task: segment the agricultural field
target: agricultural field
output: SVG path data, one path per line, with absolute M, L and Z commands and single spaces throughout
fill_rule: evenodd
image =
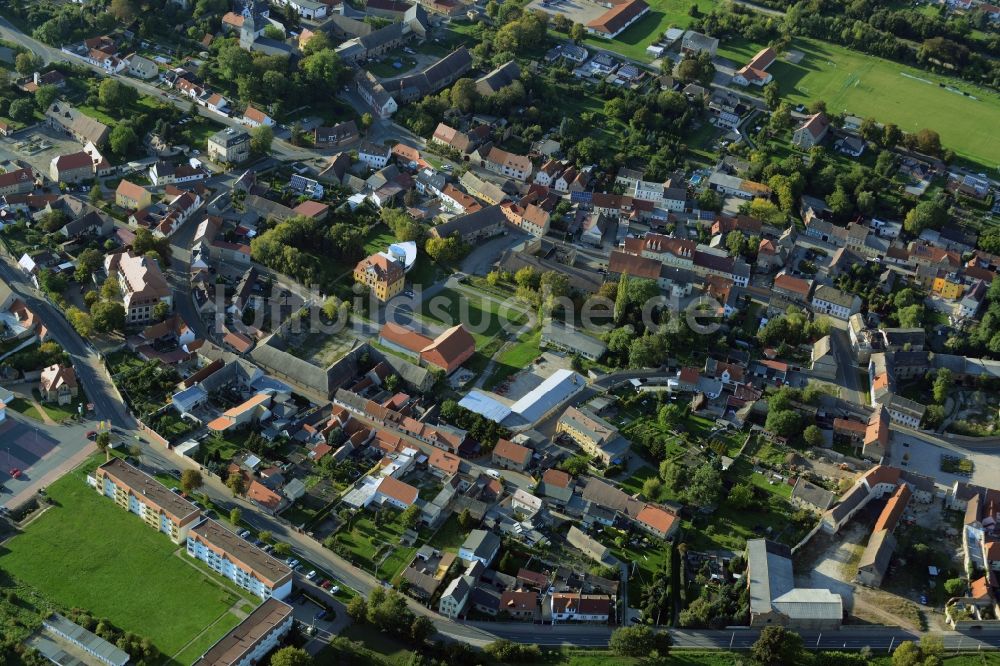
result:
M 862 117 L 874 117 L 880 122 L 892 122 L 908 133 L 929 127 L 940 134 L 943 145 L 968 161 L 987 168 L 995 168 L 1000 160 L 1000 140 L 991 129 L 1000 125 L 1000 95 L 974 86 L 813 39 L 796 38 L 788 50 L 802 52 L 804 56 L 796 65 L 781 58 L 769 68 L 785 99 L 795 104 L 824 99 L 830 112 L 847 113 Z M 720 45 L 719 54 L 741 64 L 761 47 L 740 39 Z
M 65 608 L 84 608 L 96 617 L 106 618 L 122 629 L 150 639 L 163 655 L 172 656 L 191 643 L 209 646 L 238 623 L 238 617 L 229 610 L 247 601 L 193 566 L 166 535 L 154 531 L 137 517 L 98 495 L 85 482 L 87 470 L 96 467 L 100 456 L 47 487 L 54 505 L 6 544 L 0 556 L 0 566 L 19 582 L 29 585 L 53 602 Z

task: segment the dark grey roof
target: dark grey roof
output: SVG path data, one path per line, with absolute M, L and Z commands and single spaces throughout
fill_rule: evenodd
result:
M 386 89 L 392 92 L 398 91 L 405 97 L 417 94 L 422 96 L 436 91 L 454 81 L 457 76 L 471 68 L 472 62 L 471 54 L 463 45 L 431 65 L 421 72 L 396 79 L 385 84 Z
M 884 575 L 887 569 L 896 545 L 896 541 L 893 535 L 885 528 L 872 535 L 862 555 L 858 565 L 859 569 L 869 569 L 877 573 L 880 577 Z
M 311 390 L 320 395 L 329 396 L 331 392 L 330 377 L 327 369 L 316 366 L 291 354 L 284 350 L 284 343 L 277 335 L 272 335 L 256 346 L 250 354 L 251 358 L 265 369 L 279 378 L 288 380 L 300 387 Z
M 520 69 L 515 60 L 511 60 L 476 80 L 476 88 L 480 95 L 487 96 L 494 94 L 503 88 L 511 84 L 520 78 Z
M 402 38 L 404 33 L 404 23 L 392 23 L 368 34 L 358 37 L 360 43 L 368 50 L 375 49 Z
M 867 488 L 862 484 L 857 484 L 843 496 L 841 500 L 830 512 L 831 517 L 838 523 L 867 500 L 869 496 Z
M 832 492 L 818 486 L 800 477 L 797 481 L 793 489 L 792 494 L 792 499 L 798 499 L 815 507 L 824 512 L 835 500 L 835 496 Z
M 566 275 L 569 279 L 571 288 L 587 294 L 597 293 L 603 283 L 603 278 L 595 272 L 579 268 L 541 257 L 522 252 L 506 251 L 498 262 L 503 269 L 514 272 L 526 266 L 534 268 L 541 273 L 552 271 Z
M 453 218 L 432 228 L 440 238 L 448 237 L 456 233 L 463 237 L 469 234 L 477 233 L 481 230 L 496 225 L 502 225 L 506 220 L 499 205 L 493 205 L 471 213 Z

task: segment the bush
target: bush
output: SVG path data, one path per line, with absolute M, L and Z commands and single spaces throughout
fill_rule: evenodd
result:
M 510 663 L 535 662 L 539 660 L 540 656 L 540 651 L 537 645 L 527 645 L 516 643 L 506 639 L 502 639 L 486 645 L 483 649 L 485 653 L 497 661 L 505 664 Z

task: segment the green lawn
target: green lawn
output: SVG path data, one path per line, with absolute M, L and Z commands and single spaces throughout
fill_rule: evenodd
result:
M 587 44 L 619 53 L 624 56 L 649 63 L 652 59 L 644 50 L 658 39 L 671 26 L 686 28 L 694 19 L 688 14 L 689 8 L 696 3 L 702 13 L 708 12 L 716 4 L 715 0 L 652 0 L 647 0 L 650 7 L 648 14 L 628 28 L 616 38 L 612 40 L 589 36 L 584 40 Z
M 539 328 L 522 335 L 518 342 L 508 348 L 500 355 L 494 368 L 493 373 L 485 383 L 484 387 L 489 390 L 500 384 L 508 378 L 521 370 L 530 367 L 532 363 L 541 353 L 540 346 L 541 329 Z
M 394 234 L 383 225 L 380 224 L 372 228 L 366 235 L 364 249 L 365 253 L 369 255 L 374 253 L 387 251 L 389 246 L 398 241 Z
M 52 420 L 57 422 L 61 422 L 79 415 L 79 406 L 82 404 L 86 409 L 86 397 L 81 394 L 80 397 L 76 398 L 73 402 L 67 405 L 60 405 L 48 402 L 40 403 L 45 411 Z
M 1000 140 L 991 129 L 1000 125 L 1000 95 L 988 90 L 813 39 L 796 38 L 788 49 L 802 51 L 806 56 L 796 65 L 781 59 L 769 68 L 784 97 L 795 104 L 824 99 L 830 112 L 844 112 L 863 117 L 873 116 L 880 122 L 897 124 L 904 131 L 915 132 L 923 128 L 933 129 L 941 135 L 943 145 L 969 161 L 992 168 L 1000 161 Z M 719 54 L 741 61 L 755 52 L 760 46 L 737 40 L 720 46 Z M 940 84 L 948 85 L 971 96 L 953 92 Z
M 510 323 L 517 325 L 525 323 L 525 316 L 519 312 L 508 309 L 504 314 L 500 313 L 501 306 L 495 302 L 464 290 L 460 291 L 446 287 L 432 298 L 425 301 L 422 307 L 423 316 L 448 326 L 462 323 L 476 339 L 478 348 L 482 347 L 501 332 L 506 324 L 510 331 Z
M 174 655 L 171 661 L 182 666 L 189 666 L 197 660 L 213 645 L 217 642 L 223 633 L 222 629 L 230 630 L 239 623 L 238 617 L 228 612 L 226 617 L 192 641 L 182 650 Z
M 85 485 L 86 470 L 92 470 L 101 458 L 95 456 L 90 463 L 48 486 L 48 495 L 56 505 L 5 544 L 0 553 L 0 566 L 21 582 L 33 587 L 52 601 L 66 608 L 79 607 L 105 618 L 122 629 L 148 638 L 166 655 L 173 655 L 218 620 L 201 642 L 213 643 L 238 622 L 228 610 L 239 598 L 193 568 L 166 535 L 154 531 L 133 514 L 126 512 Z
M 30 402 L 22 398 L 16 398 L 11 402 L 6 405 L 14 411 L 22 414 L 27 417 L 31 418 L 38 421 L 43 421 L 42 417 L 37 408 Z
M 458 522 L 457 514 L 453 513 L 441 526 L 428 542 L 432 546 L 442 551 L 457 553 L 461 545 L 464 541 L 467 535 L 466 531 L 462 529 Z
M 367 570 L 374 571 L 376 563 L 376 553 L 390 552 L 383 561 L 379 555 L 378 577 L 390 581 L 409 563 L 417 549 L 413 547 L 402 547 L 398 541 L 405 529 L 398 519 L 400 512 L 386 508 L 386 519 L 380 526 L 376 526 L 370 512 L 363 512 L 355 517 L 350 531 L 341 531 L 335 536 L 335 540 L 349 551 L 357 563 Z
M 409 56 L 390 53 L 384 57 L 380 62 L 369 64 L 367 68 L 374 75 L 381 78 L 391 78 L 399 76 L 408 72 L 416 66 L 416 60 Z M 398 61 L 402 66 L 398 68 L 393 65 Z

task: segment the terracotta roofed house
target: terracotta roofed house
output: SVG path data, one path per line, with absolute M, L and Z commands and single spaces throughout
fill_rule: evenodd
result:
M 829 128 L 830 123 L 826 114 L 820 112 L 810 116 L 797 128 L 793 134 L 793 144 L 800 148 L 807 150 L 820 143 L 825 136 Z
M 55 364 L 42 369 L 39 381 L 39 388 L 43 401 L 56 403 L 62 405 L 69 404 L 78 394 L 78 384 L 75 372 L 72 366 L 63 366 L 59 364 Z
M 649 11 L 649 5 L 642 0 L 624 0 L 626 1 L 612 4 L 611 8 L 599 17 L 587 23 L 586 27 L 589 33 L 612 39 L 618 35 Z
M 503 438 L 500 438 L 494 448 L 492 454 L 492 460 L 495 465 L 505 468 L 521 471 L 525 470 L 531 461 L 532 453 L 531 449 L 515 443 Z
M 773 76 L 765 70 L 776 60 L 777 56 L 776 52 L 770 47 L 766 47 L 758 52 L 744 67 L 737 71 L 733 78 L 733 82 L 744 86 L 752 84 L 758 86 L 762 86 L 770 82 Z
M 449 374 L 459 367 L 475 353 L 475 339 L 459 324 L 448 329 L 435 338 L 432 339 L 406 327 L 388 321 L 381 329 L 379 336 L 380 343 L 418 359 L 422 364 L 435 366 Z
M 49 177 L 55 182 L 76 183 L 93 178 L 95 171 L 95 167 L 93 157 L 85 151 L 57 156 L 51 160 Z
M 531 174 L 532 170 L 530 159 L 526 156 L 514 154 L 494 146 L 486 156 L 484 162 L 485 168 L 500 174 L 521 181 L 526 181 Z
M 401 292 L 405 283 L 405 275 L 403 267 L 396 261 L 379 252 L 359 261 L 354 270 L 354 277 L 355 281 L 368 286 L 373 292 L 378 300 L 383 302 L 387 301 Z
M 105 260 L 105 268 L 109 276 L 116 276 L 126 310 L 128 323 L 143 323 L 153 318 L 155 306 L 162 301 L 172 308 L 172 292 L 156 261 L 147 257 L 121 253 L 107 256 Z
M 404 482 L 398 480 L 390 476 L 385 476 L 378 484 L 375 496 L 375 501 L 382 503 L 387 503 L 391 505 L 404 510 L 416 502 L 418 495 L 418 489 Z
M 646 532 L 662 538 L 667 538 L 673 534 L 680 526 L 680 520 L 678 516 L 660 507 L 648 503 L 635 517 L 635 524 L 641 529 Z
M 35 179 L 34 174 L 31 168 L 22 168 L 8 171 L 8 172 L 0 174 L 0 196 L 16 194 L 25 194 L 34 190 L 35 186 Z
M 147 189 L 142 186 L 123 179 L 119 184 L 116 190 L 116 205 L 127 210 L 135 210 L 144 208 L 152 205 L 152 195 Z

